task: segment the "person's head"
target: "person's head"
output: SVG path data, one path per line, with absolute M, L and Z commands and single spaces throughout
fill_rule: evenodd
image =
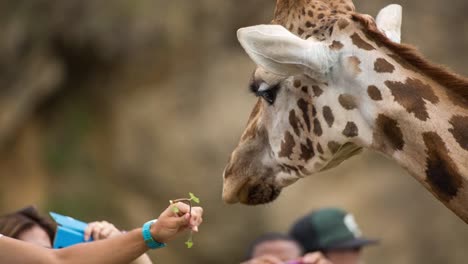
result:
M 256 258 L 265 255 L 272 255 L 283 261 L 288 261 L 293 260 L 298 258 L 302 256 L 303 251 L 300 245 L 293 239 L 289 236 L 284 234 L 276 233 L 268 233 L 257 238 L 249 247 L 247 255 L 247 259 Z
M 55 232 L 55 224 L 49 220 L 40 216 L 35 207 L 30 206 L 17 211 L 0 217 L 0 233 L 6 236 L 32 243 L 41 246 L 51 248 Z
M 330 261 L 335 264 L 356 264 L 361 262 L 361 249 L 365 246 L 376 244 L 377 240 L 368 239 L 363 237 L 359 228 L 352 215 L 343 210 L 336 208 L 324 208 L 313 212 L 301 218 L 295 222 L 290 231 L 291 237 L 298 241 L 304 249 L 306 253 L 311 252 L 319 251 L 323 252 Z

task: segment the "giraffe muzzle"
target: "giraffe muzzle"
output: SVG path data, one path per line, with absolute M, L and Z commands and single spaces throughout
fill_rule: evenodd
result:
M 256 182 L 252 182 L 247 180 L 238 182 L 234 179 L 229 177 L 224 179 L 223 194 L 223 201 L 228 204 L 242 203 L 248 205 L 256 205 L 263 204 L 271 202 L 277 198 L 280 194 L 282 188 L 269 181 L 263 179 Z
M 239 196 L 239 199 L 242 204 L 251 205 L 256 205 L 265 204 L 273 201 L 279 196 L 281 192 L 281 188 L 277 187 L 272 184 L 268 184 L 261 183 L 242 189 Z

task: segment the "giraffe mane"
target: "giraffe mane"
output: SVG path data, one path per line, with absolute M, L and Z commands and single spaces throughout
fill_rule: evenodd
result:
M 463 99 L 465 105 L 468 105 L 468 79 L 460 75 L 451 72 L 447 67 L 435 64 L 429 61 L 413 46 L 405 44 L 401 44 L 394 42 L 385 36 L 377 27 L 374 21 L 369 19 L 364 15 L 356 13 L 352 13 L 352 19 L 362 25 L 365 33 L 375 41 L 377 41 L 377 44 L 381 44 L 391 51 L 393 52 L 406 62 L 431 78 L 436 82 L 450 90 L 456 95 L 461 97 Z

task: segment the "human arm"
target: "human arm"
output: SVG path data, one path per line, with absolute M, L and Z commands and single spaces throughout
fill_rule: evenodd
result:
M 83 243 L 71 247 L 55 250 L 40 247 L 24 242 L 4 237 L 0 237 L 0 263 L 35 264 L 76 264 L 80 263 L 97 264 L 127 264 L 146 252 L 148 248 L 143 240 L 141 227 L 125 234 L 104 240 L 97 241 L 92 243 Z M 199 207 L 193 207 L 190 215 L 188 205 L 182 203 L 178 203 L 167 208 L 159 217 L 157 222 L 151 226 L 150 233 L 156 241 L 164 243 L 171 240 L 183 231 L 187 229 L 197 230 L 202 221 L 202 216 L 203 210 Z M 175 213 L 170 209 L 174 206 L 178 206 L 179 213 Z
M 96 221 L 88 224 L 88 225 L 85 231 L 85 242 L 91 237 L 96 241 L 110 238 L 118 236 L 125 233 L 116 228 L 113 224 L 106 221 Z M 129 264 L 152 264 L 151 260 L 147 254 L 144 254 L 139 257 Z
M 107 264 L 118 263 L 127 264 L 148 250 L 142 238 L 141 229 L 136 229 L 126 234 L 111 239 L 88 243 L 79 244 L 71 247 L 55 250 L 41 247 L 22 241 L 5 237 L 0 238 L 0 263 L 7 263 L 28 264 L 32 263 L 43 264 L 57 264 L 61 263 L 72 264 L 84 263 Z

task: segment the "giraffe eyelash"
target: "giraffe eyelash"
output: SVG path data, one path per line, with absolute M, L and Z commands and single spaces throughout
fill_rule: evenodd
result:
M 277 94 L 279 89 L 279 85 L 271 86 L 269 86 L 265 83 L 261 83 L 263 84 L 259 86 L 261 87 L 253 87 L 254 89 L 251 88 L 251 89 L 257 97 L 262 97 L 265 101 L 271 105 L 273 105 L 276 99 Z
M 257 91 L 258 92 L 265 92 L 270 89 L 274 88 L 263 82 L 262 82 L 259 87 Z
M 249 84 L 249 88 L 250 92 L 251 92 L 256 95 L 257 95 L 258 89 L 259 91 L 259 86 L 257 82 L 253 81 Z
M 264 82 L 258 82 L 252 81 L 249 86 L 249 90 L 255 95 L 257 96 L 261 96 L 261 94 L 270 90 L 277 90 L 279 85 L 277 85 L 271 86 Z

